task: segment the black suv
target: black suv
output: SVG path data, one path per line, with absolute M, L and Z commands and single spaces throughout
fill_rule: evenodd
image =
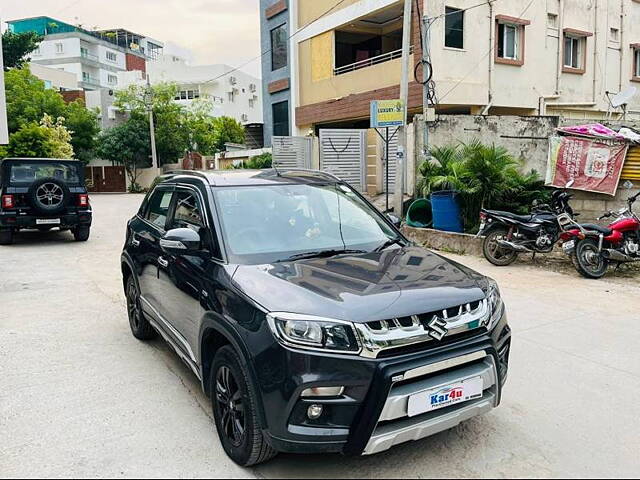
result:
M 381 214 L 350 186 L 330 175 L 315 171 L 229 171 L 202 173 L 175 172 L 161 178 L 128 225 L 121 266 L 131 329 L 137 339 L 152 339 L 158 332 L 198 377 L 205 392 L 210 396 L 218 434 L 226 453 L 243 467 L 262 462 L 281 452 L 309 453 L 338 452 L 350 455 L 373 454 L 444 430 L 498 406 L 507 373 L 511 336 L 499 290 L 494 281 L 407 241 L 389 218 Z
M 6 158 L 0 162 L 0 244 L 7 245 L 13 242 L 14 233 L 22 229 L 36 229 L 47 231 L 53 228 L 72 231 L 77 241 L 85 241 L 89 239 L 92 220 L 92 212 L 84 179 L 84 169 L 80 162 L 72 160 L 17 158 Z

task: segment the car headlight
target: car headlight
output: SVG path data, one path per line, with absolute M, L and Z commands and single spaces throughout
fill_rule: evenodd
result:
M 316 350 L 324 350 L 337 353 L 358 354 L 361 348 L 355 329 L 350 322 L 305 315 L 275 312 L 267 315 L 269 325 L 274 335 L 282 344 L 293 347 Z
M 488 279 L 487 299 L 488 299 L 491 314 L 491 318 L 490 323 L 488 326 L 489 331 L 493 327 L 493 323 L 498 320 L 499 320 L 504 306 L 498 285 L 494 280 Z

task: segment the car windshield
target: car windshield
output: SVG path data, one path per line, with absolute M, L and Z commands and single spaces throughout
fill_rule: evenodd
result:
M 68 184 L 76 184 L 80 183 L 80 178 L 78 166 L 72 163 L 58 162 L 30 162 L 26 161 L 24 162 L 12 162 L 9 167 L 9 181 L 11 185 L 28 184 L 43 178 L 53 178 L 64 182 Z
M 371 251 L 398 237 L 395 231 L 389 226 L 378 212 L 374 210 L 346 185 L 339 184 L 321 185 L 290 185 L 226 187 L 214 189 L 228 255 L 233 263 L 256 264 L 285 261 L 294 257 L 320 255 L 356 250 Z

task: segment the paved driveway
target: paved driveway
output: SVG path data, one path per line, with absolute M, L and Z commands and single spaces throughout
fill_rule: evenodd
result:
M 573 274 L 555 273 L 523 265 L 498 270 L 480 259 L 462 258 L 463 262 L 499 280 L 509 310 L 514 338 L 510 376 L 502 406 L 494 412 L 431 438 L 402 446 L 375 457 L 307 456 L 281 455 L 269 464 L 253 469 L 240 469 L 225 457 L 213 430 L 210 403 L 200 390 L 198 381 L 160 340 L 144 345 L 129 334 L 119 269 L 119 256 L 126 221 L 138 207 L 142 197 L 130 195 L 93 195 L 96 219 L 91 240 L 85 244 L 73 243 L 70 233 L 24 233 L 13 247 L 0 247 L 0 477 L 139 477 L 161 476 L 194 477 L 478 477 L 610 477 L 637 476 L 640 469 L 640 288 L 629 281 L 586 281 Z

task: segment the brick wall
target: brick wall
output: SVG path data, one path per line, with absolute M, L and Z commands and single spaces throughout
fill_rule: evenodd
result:
M 271 95 L 272 94 L 289 89 L 290 87 L 290 83 L 289 78 L 279 80 L 275 81 L 268 84 L 268 91 Z
M 145 58 L 130 53 L 126 53 L 126 67 L 127 71 L 141 71 L 146 73 L 146 62 Z
M 66 103 L 71 103 L 75 101 L 76 100 L 80 99 L 84 102 L 86 102 L 85 94 L 84 90 L 71 90 L 69 91 L 64 91 L 60 92 L 63 98 Z
M 265 15 L 266 19 L 270 19 L 279 14 L 287 10 L 287 5 L 286 0 L 281 0 L 274 3 L 265 9 Z

